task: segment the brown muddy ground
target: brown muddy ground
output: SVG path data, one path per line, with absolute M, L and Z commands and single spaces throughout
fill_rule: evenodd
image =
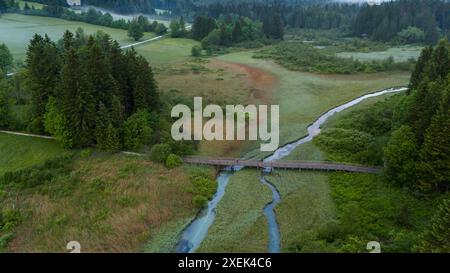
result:
M 182 94 L 191 99 L 196 96 L 202 96 L 204 104 L 233 105 L 240 104 L 244 105 L 255 104 L 272 105 L 274 98 L 273 93 L 276 89 L 277 84 L 277 78 L 272 74 L 260 69 L 244 65 L 219 60 L 212 58 L 203 63 L 191 63 L 175 64 L 171 68 L 156 74 L 156 77 L 160 88 L 163 92 L 172 89 L 177 89 Z M 247 151 L 254 148 L 258 144 L 254 141 L 217 141 L 207 142 L 205 141 L 200 144 L 199 155 L 208 156 L 238 157 L 243 155 Z

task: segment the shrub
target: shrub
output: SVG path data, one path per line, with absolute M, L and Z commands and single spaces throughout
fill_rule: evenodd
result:
M 22 218 L 20 213 L 18 210 L 10 209 L 5 209 L 1 215 L 0 227 L 0 231 L 6 232 L 10 231 L 16 226 L 20 223 Z
M 124 125 L 124 145 L 126 149 L 136 150 L 141 148 L 145 145 L 149 143 L 151 137 L 152 131 L 150 127 L 150 114 L 146 111 L 140 110 L 128 118 Z
M 208 201 L 209 200 L 205 197 L 201 195 L 195 195 L 192 200 L 193 204 L 198 207 L 202 207 L 206 205 Z
M 0 236 L 0 252 L 4 252 L 5 251 L 7 247 L 9 242 L 13 239 L 14 239 L 15 235 L 14 233 L 10 232 L 11 233 L 7 233 L 2 236 Z
M 165 163 L 168 157 L 172 152 L 171 147 L 167 144 L 155 144 L 151 149 L 149 155 L 151 161 L 158 163 Z
M 166 162 L 166 167 L 170 169 L 172 169 L 180 166 L 184 163 L 183 162 L 182 158 L 177 155 L 173 154 L 171 154 L 167 157 Z
M 200 46 L 193 46 L 191 50 L 191 54 L 193 57 L 197 57 L 201 56 L 201 54 L 202 50 Z

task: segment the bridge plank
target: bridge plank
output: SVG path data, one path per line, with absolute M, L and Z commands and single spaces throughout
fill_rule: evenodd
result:
M 380 167 L 375 167 L 352 165 L 339 163 L 321 162 L 292 161 L 283 161 L 265 162 L 258 160 L 246 160 L 227 158 L 212 158 L 190 157 L 183 158 L 184 163 L 199 165 L 206 165 L 226 167 L 235 166 L 239 166 L 263 169 L 261 168 L 282 169 L 294 169 L 307 170 L 330 171 L 339 171 L 361 173 L 368 173 L 375 174 L 380 172 L 382 168 Z

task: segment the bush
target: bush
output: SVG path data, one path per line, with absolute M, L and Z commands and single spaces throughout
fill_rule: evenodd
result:
M 206 205 L 208 201 L 209 200 L 205 197 L 201 195 L 195 195 L 192 200 L 192 202 L 195 206 L 200 207 L 202 207 Z
M 200 57 L 202 52 L 202 50 L 200 46 L 193 46 L 191 50 L 191 55 L 194 57 Z
M 14 239 L 15 235 L 15 234 L 11 232 L 9 233 L 4 234 L 6 235 L 0 236 L 0 252 L 2 252 L 6 251 L 7 247 L 9 242 Z
M 184 163 L 183 162 L 182 158 L 177 155 L 173 154 L 171 154 L 167 157 L 166 162 L 166 167 L 170 169 L 172 169 L 180 166 Z
M 124 145 L 126 149 L 136 150 L 141 148 L 145 145 L 149 143 L 151 137 L 152 131 L 150 127 L 150 114 L 146 111 L 140 110 L 128 118 L 124 125 Z
M 172 152 L 171 147 L 167 144 L 155 144 L 151 149 L 149 155 L 150 160 L 157 163 L 165 163 L 169 156 Z
M 18 210 L 10 209 L 6 209 L 1 213 L 0 224 L 0 231 L 6 232 L 10 231 L 20 223 L 22 218 L 20 213 Z

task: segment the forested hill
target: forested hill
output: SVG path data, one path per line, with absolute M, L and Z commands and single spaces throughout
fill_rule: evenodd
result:
M 397 33 L 405 29 L 409 26 L 414 26 L 424 31 L 426 43 L 435 43 L 439 38 L 439 29 L 444 37 L 450 35 L 450 2 L 437 0 L 400 0 L 398 1 L 390 2 L 377 6 L 365 6 L 362 8 L 353 24 L 352 28 L 355 34 L 361 35 L 365 34 L 375 40 L 388 41 L 395 37 Z

